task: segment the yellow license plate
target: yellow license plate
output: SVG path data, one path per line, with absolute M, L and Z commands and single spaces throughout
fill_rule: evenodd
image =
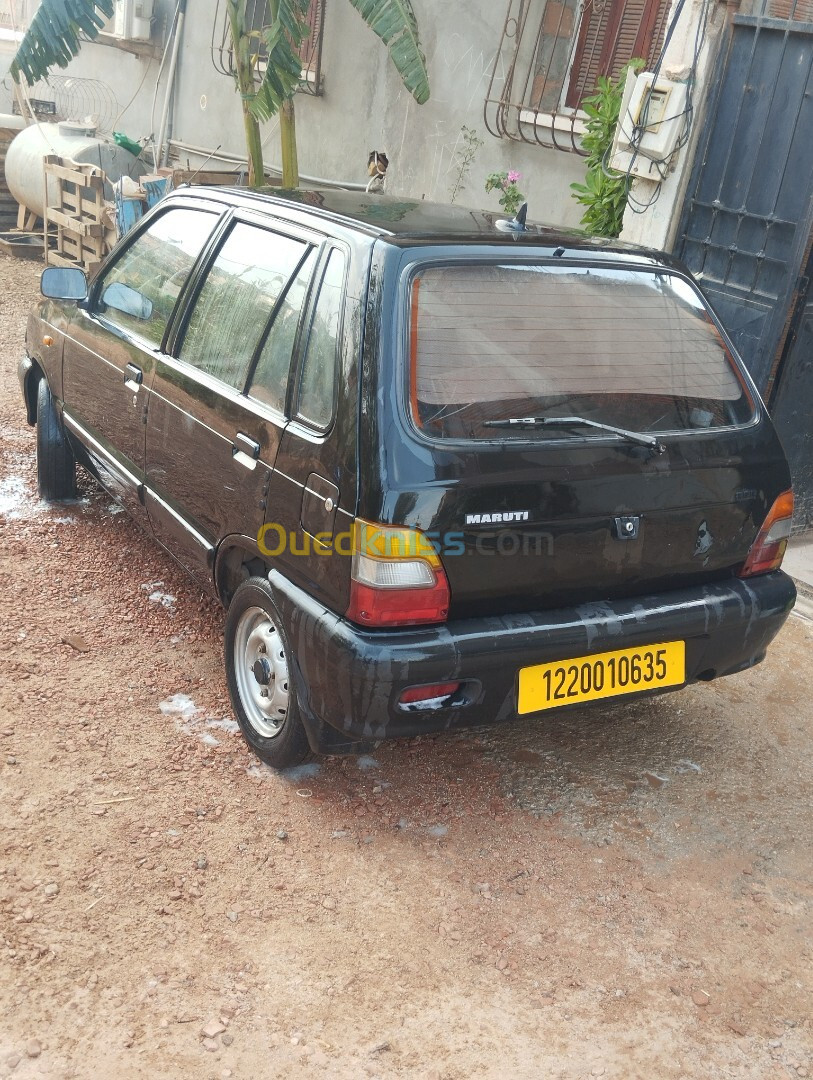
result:
M 518 713 L 524 714 L 571 704 L 624 695 L 650 689 L 679 685 L 685 681 L 685 642 L 677 641 L 601 653 L 527 667 L 519 670 L 518 697 Z

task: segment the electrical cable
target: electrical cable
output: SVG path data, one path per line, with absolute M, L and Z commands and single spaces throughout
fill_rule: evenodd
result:
M 677 152 L 689 143 L 694 115 L 693 93 L 695 86 L 700 57 L 706 40 L 708 21 L 711 9 L 710 0 L 703 0 L 696 28 L 692 61 L 686 82 L 687 90 L 687 103 L 682 111 L 659 122 L 674 121 L 685 115 L 683 129 L 673 148 L 666 157 L 649 159 L 660 177 L 655 190 L 648 199 L 642 200 L 632 193 L 633 168 L 637 158 L 641 155 L 640 146 L 648 126 L 648 115 L 656 84 L 668 47 L 686 1 L 679 0 L 678 4 L 669 26 L 657 60 L 653 68 L 651 81 L 642 103 L 637 123 L 628 110 L 627 117 L 632 123 L 632 132 L 630 140 L 632 155 L 624 172 L 627 203 L 634 214 L 642 214 L 655 205 L 661 194 L 663 180 L 667 177 Z M 606 152 L 602 164 L 602 170 L 609 175 L 613 174 L 608 165 Z
M 134 102 L 143 87 L 153 62 L 154 57 L 148 57 L 147 64 L 144 73 L 138 87 L 128 102 L 119 112 L 111 126 L 111 131 L 115 131 L 120 120 Z

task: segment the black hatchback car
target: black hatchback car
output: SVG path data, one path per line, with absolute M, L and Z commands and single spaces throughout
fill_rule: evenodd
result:
M 80 270 L 48 268 L 41 279 L 45 299 L 30 318 L 21 376 L 29 422 L 37 425 L 39 491 L 46 499 L 72 496 L 78 459 L 227 610 L 225 655 L 232 702 L 246 740 L 261 759 L 281 769 L 309 752 L 353 752 L 384 738 L 532 715 L 625 695 L 654 693 L 738 672 L 759 662 L 794 604 L 795 586 L 780 569 L 793 509 L 788 465 L 763 403 L 725 333 L 687 271 L 665 255 L 538 226 L 513 226 L 461 208 L 337 191 L 263 192 L 197 188 L 168 196 L 118 245 L 89 284 Z

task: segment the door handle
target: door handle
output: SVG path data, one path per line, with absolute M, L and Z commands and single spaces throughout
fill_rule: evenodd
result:
M 124 385 L 130 390 L 137 392 L 138 388 L 143 383 L 143 373 L 141 369 L 132 363 L 128 363 L 124 370 Z
M 256 466 L 257 461 L 260 453 L 260 444 L 255 440 L 238 431 L 235 437 L 232 446 L 232 450 L 233 458 L 245 467 L 253 470 Z

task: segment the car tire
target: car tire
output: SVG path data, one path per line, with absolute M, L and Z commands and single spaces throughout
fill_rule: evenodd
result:
M 61 419 L 56 410 L 47 380 L 42 377 L 37 388 L 37 419 L 36 432 L 38 492 L 41 498 L 47 501 L 66 501 L 76 497 L 76 460 L 72 449 L 67 440 Z
M 289 675 L 293 658 L 269 582 L 264 578 L 252 577 L 240 585 L 235 592 L 228 610 L 224 636 L 226 672 L 231 702 L 243 736 L 255 754 L 272 768 L 282 770 L 302 763 L 311 754 L 306 732 L 302 723 L 293 680 Z

